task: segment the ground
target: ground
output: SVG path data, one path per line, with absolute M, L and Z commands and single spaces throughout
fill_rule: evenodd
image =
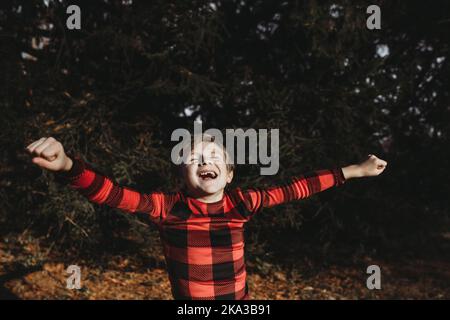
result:
M 12 242 L 0 241 L 0 299 L 171 299 L 170 286 L 163 264 L 147 268 L 143 259 L 136 255 L 103 257 L 99 262 L 78 260 L 82 273 L 82 288 L 78 290 L 66 289 L 67 268 L 71 261 L 54 254 L 48 248 L 41 246 L 38 240 L 27 241 L 21 240 Z M 427 299 L 450 299 L 450 262 L 414 259 L 393 262 L 376 260 L 366 257 L 362 262 L 345 265 L 333 265 L 326 267 L 307 266 L 302 272 L 286 268 L 274 268 L 264 273 L 250 263 L 248 267 L 248 283 L 252 299 Z M 382 272 L 382 288 L 378 290 L 369 290 L 366 286 L 366 267 L 371 264 L 380 265 Z

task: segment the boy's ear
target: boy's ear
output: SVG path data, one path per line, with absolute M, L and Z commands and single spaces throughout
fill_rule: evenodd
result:
M 226 182 L 228 183 L 232 183 L 231 182 L 234 176 L 234 172 L 233 171 L 229 171 L 227 174 L 227 178 Z

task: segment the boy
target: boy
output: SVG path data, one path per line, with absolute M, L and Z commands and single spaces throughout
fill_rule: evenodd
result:
M 380 175 L 387 166 L 387 162 L 372 155 L 362 163 L 341 168 L 317 171 L 296 178 L 284 185 L 263 189 L 235 190 L 225 191 L 225 187 L 233 180 L 233 166 L 228 164 L 225 148 L 203 138 L 194 144 L 192 152 L 186 156 L 181 170 L 185 183 L 185 191 L 170 193 L 155 192 L 147 194 L 140 193 L 117 185 L 112 180 L 97 173 L 78 158 L 71 158 L 67 156 L 61 143 L 50 137 L 37 140 L 27 147 L 28 152 L 34 156 L 32 161 L 40 167 L 60 174 L 67 179 L 72 187 L 78 190 L 91 201 L 100 204 L 104 204 L 130 212 L 143 212 L 148 214 L 159 229 L 174 299 L 248 299 L 244 258 L 243 224 L 264 207 L 269 207 L 290 201 L 305 198 L 313 194 L 341 184 L 351 178 Z

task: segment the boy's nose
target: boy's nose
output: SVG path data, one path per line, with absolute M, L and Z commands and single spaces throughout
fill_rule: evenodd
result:
M 199 166 L 202 166 L 207 165 L 212 163 L 213 162 L 209 159 L 207 158 L 203 158 L 203 156 L 200 162 L 199 161 Z

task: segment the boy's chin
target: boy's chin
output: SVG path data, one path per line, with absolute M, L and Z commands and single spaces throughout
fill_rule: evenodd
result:
M 220 191 L 221 189 L 222 188 L 212 187 L 207 187 L 205 188 L 200 188 L 200 192 L 204 195 L 208 196 L 209 195 L 213 195 Z
M 210 184 L 212 185 L 200 185 L 198 189 L 202 194 L 207 195 L 213 195 L 222 190 L 224 189 L 219 186 L 215 185 Z

